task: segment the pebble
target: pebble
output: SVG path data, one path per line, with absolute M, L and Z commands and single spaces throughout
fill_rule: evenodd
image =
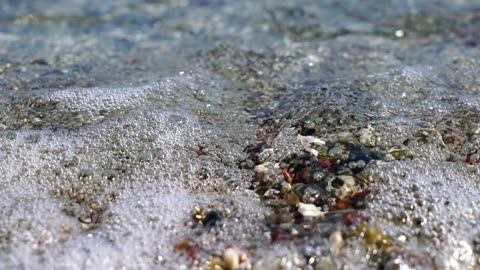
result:
M 16 139 L 17 135 L 14 131 L 8 131 L 5 136 L 6 136 L 7 139 L 12 139 L 10 140 Z
M 317 157 L 319 153 L 318 151 L 312 148 L 307 148 L 304 150 L 310 153 L 314 156 Z
M 374 147 L 375 145 L 375 139 L 371 131 L 367 129 L 361 129 L 359 132 L 359 140 L 361 144 L 367 147 Z
M 307 217 L 316 217 L 316 218 L 320 217 L 324 217 L 324 212 L 322 212 L 319 208 L 312 204 L 309 204 L 299 203 L 298 212 L 304 216 Z
M 268 168 L 264 165 L 260 164 L 260 165 L 255 166 L 255 172 L 260 173 L 264 173 L 268 171 Z
M 282 192 L 286 193 L 290 191 L 292 188 L 291 184 L 284 182 L 282 184 Z
M 240 258 L 239 254 L 238 253 L 235 249 L 231 248 L 228 248 L 224 251 L 223 256 L 223 260 L 225 264 L 227 270 L 236 270 L 240 268 L 239 264 Z
M 339 147 L 332 147 L 328 152 L 328 156 L 332 158 L 340 158 L 343 152 Z
M 318 259 L 320 260 L 319 261 L 316 265 L 315 270 L 334 270 L 338 269 L 335 265 L 331 258 L 329 257 L 322 257 Z
M 208 227 L 213 226 L 222 220 L 222 216 L 219 212 L 212 210 L 207 213 L 206 214 L 202 222 L 203 222 L 204 226 Z
M 329 240 L 331 252 L 337 255 L 340 253 L 340 249 L 343 243 L 343 238 L 341 233 L 339 232 L 341 231 L 335 231 L 330 235 Z
M 352 187 L 354 187 L 356 183 L 354 177 L 349 175 L 338 175 L 337 178 L 344 182 L 347 186 Z
M 325 191 L 319 186 L 315 184 L 308 184 L 310 185 L 305 185 L 299 186 L 295 188 L 295 191 L 300 198 L 303 203 L 319 205 L 325 203 Z
M 307 146 L 311 144 L 318 145 L 325 145 L 326 143 L 325 141 L 317 137 L 311 136 L 303 136 L 299 134 L 297 137 L 301 143 L 303 145 L 307 145 Z
M 341 132 L 337 134 L 338 142 L 345 143 L 358 143 L 358 141 L 352 133 L 348 132 Z

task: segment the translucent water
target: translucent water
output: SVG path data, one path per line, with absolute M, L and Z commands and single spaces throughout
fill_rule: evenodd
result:
M 241 269 L 478 269 L 480 251 L 478 175 L 480 63 L 480 4 L 475 0 L 442 1 L 274 1 L 184 0 L 59 1 L 0 1 L 0 269 L 236 269 L 234 259 Z M 300 202 L 317 208 L 315 218 L 304 216 L 297 210 Z

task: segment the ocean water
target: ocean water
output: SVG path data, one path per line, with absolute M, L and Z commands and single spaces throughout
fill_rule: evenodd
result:
M 480 264 L 480 177 L 478 167 L 480 156 L 480 2 L 475 0 L 405 0 L 391 1 L 275 0 L 253 1 L 208 0 L 26 1 L 0 0 L 0 269 L 477 269 Z M 300 202 L 322 212 L 319 216 L 304 214 Z M 318 181 L 316 171 L 333 177 L 329 183 Z M 229 247 L 240 257 L 228 260 Z

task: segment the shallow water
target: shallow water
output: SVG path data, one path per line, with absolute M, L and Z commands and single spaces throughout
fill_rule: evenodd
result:
M 20 1 L 0 0 L 0 238 L 0 269 L 200 269 L 229 268 L 224 252 L 231 246 L 241 257 L 240 269 L 478 269 L 480 247 L 479 202 L 480 97 L 480 5 L 477 0 L 386 1 L 236 1 L 222 0 Z M 301 211 L 302 202 L 324 213 L 313 218 Z M 320 181 L 317 173 L 327 174 Z

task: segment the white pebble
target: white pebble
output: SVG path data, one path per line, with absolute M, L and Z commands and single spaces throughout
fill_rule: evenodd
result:
M 307 148 L 304 150 L 310 153 L 314 156 L 316 157 L 319 154 L 318 151 L 312 148 Z
M 312 204 L 308 204 L 300 203 L 299 204 L 298 212 L 304 216 L 307 217 L 322 217 L 324 216 L 324 212 L 322 212 L 319 208 Z
M 340 232 L 339 231 L 335 231 L 330 235 L 329 239 L 331 252 L 337 255 L 340 253 L 340 249 L 343 243 L 343 238 Z
M 340 175 L 338 176 L 337 177 L 337 178 L 343 181 L 346 185 L 350 187 L 354 187 L 355 185 L 355 180 L 353 176 L 345 175 Z
M 372 131 L 371 131 L 367 129 L 361 129 L 359 132 L 360 136 L 359 139 L 361 144 L 368 147 L 374 147 L 375 145 L 375 139 L 373 136 Z
M 223 256 L 223 260 L 228 270 L 235 270 L 239 269 L 239 265 L 240 257 L 237 251 L 232 248 L 227 248 L 224 252 Z
M 303 136 L 299 134 L 297 137 L 303 146 L 304 145 L 308 145 L 312 144 L 317 145 L 325 145 L 326 143 L 325 141 L 317 137 L 311 136 Z
M 268 171 L 268 170 L 264 165 L 260 164 L 260 165 L 255 166 L 255 172 L 260 173 L 264 173 Z

